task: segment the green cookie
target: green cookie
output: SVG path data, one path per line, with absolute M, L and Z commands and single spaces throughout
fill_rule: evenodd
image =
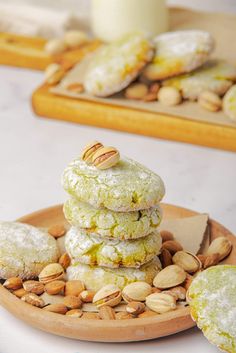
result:
M 85 203 L 78 201 L 72 198 L 65 202 L 64 207 L 64 214 L 69 223 L 74 226 L 85 229 L 89 232 L 96 233 L 103 237 L 115 238 L 123 240 L 140 238 L 145 236 L 156 230 L 161 221 L 162 212 L 160 207 L 152 208 L 147 210 L 123 213 L 125 212 L 116 212 L 106 209 L 97 209 Z
M 231 353 L 236 353 L 236 266 L 226 265 L 221 265 L 219 266 L 212 267 L 200 273 L 193 281 L 188 291 L 188 299 L 190 304 L 191 314 L 193 318 L 206 337 L 211 343 L 216 345 L 223 351 Z
M 100 170 L 94 166 L 88 165 L 78 157 L 65 169 L 62 179 L 64 189 L 71 195 L 81 201 L 88 203 L 96 208 L 107 208 L 114 211 L 121 212 L 126 212 L 142 210 L 157 206 L 164 195 L 165 191 L 164 185 L 162 179 L 157 175 L 145 167 L 130 159 L 124 158 L 114 167 L 104 170 Z
M 59 253 L 56 240 L 46 232 L 29 225 L 15 222 L 0 222 L 0 278 L 6 279 L 12 277 L 17 277 L 19 276 L 24 279 L 28 279 L 37 277 L 43 268 L 50 263 L 57 262 L 59 255 Z
M 74 260 L 85 264 L 102 266 L 115 268 L 120 267 L 137 267 L 152 260 L 160 252 L 162 241 L 159 233 L 152 233 L 145 237 L 134 240 L 129 240 L 123 241 L 116 239 L 105 239 L 95 234 L 89 233 L 73 226 L 67 233 L 65 240 L 65 246 L 68 253 Z
M 114 269 L 103 267 L 91 266 L 73 262 L 71 266 L 67 270 L 68 280 L 81 280 L 85 285 L 87 289 L 97 291 L 107 284 L 112 284 L 116 285 L 122 289 L 128 284 L 133 282 L 140 281 L 145 281 L 150 284 L 152 284 L 154 278 L 161 268 L 161 264 L 157 256 L 152 261 L 142 266 L 138 269 L 128 268 L 120 268 Z

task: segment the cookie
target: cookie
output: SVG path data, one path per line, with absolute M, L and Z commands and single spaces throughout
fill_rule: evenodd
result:
M 100 97 L 106 97 L 120 91 L 125 88 L 136 78 L 147 63 L 150 62 L 153 56 L 154 52 L 152 44 L 141 34 L 130 34 L 119 40 L 108 45 L 105 45 L 97 51 L 92 59 L 85 75 L 84 84 L 85 90 L 91 94 Z
M 225 113 L 232 121 L 236 122 L 236 85 L 235 85 L 231 87 L 225 95 L 223 99 L 223 109 Z
M 185 73 L 191 72 L 206 62 L 214 48 L 214 41 L 212 37 L 208 32 L 197 30 L 188 30 L 182 31 L 168 32 L 157 36 L 154 40 L 156 51 L 153 60 L 144 70 L 143 76 L 152 81 L 159 80 Z
M 29 225 L 15 222 L 0 222 L 0 278 L 6 279 L 11 277 L 15 277 L 19 276 L 23 279 L 36 278 L 43 268 L 50 263 L 57 262 L 59 254 L 56 240 L 46 232 Z
M 236 266 L 226 265 L 221 265 L 219 266 L 212 267 L 200 273 L 193 281 L 188 291 L 188 298 L 190 305 L 191 315 L 208 340 L 225 352 L 236 353 Z
M 75 227 L 71 227 L 66 236 L 65 243 L 66 250 L 71 258 L 78 262 L 91 265 L 95 265 L 114 268 L 121 267 L 132 267 L 137 268 L 153 259 L 156 255 L 160 253 L 162 242 L 160 234 L 156 232 L 152 233 L 145 237 L 134 240 L 127 240 L 123 241 L 116 239 L 106 239 L 92 233 L 88 233 L 84 230 Z
M 161 264 L 157 256 L 152 261 L 142 266 L 138 269 L 130 268 L 120 268 L 114 269 L 103 267 L 91 266 L 74 262 L 67 270 L 68 280 L 81 280 L 85 285 L 86 289 L 97 291 L 103 287 L 108 284 L 112 284 L 116 285 L 122 289 L 128 284 L 133 282 L 140 281 L 144 281 L 150 284 L 152 284 L 154 278 L 161 268 Z
M 175 78 L 170 79 L 163 82 L 163 86 L 170 86 L 175 87 L 182 92 L 184 99 L 197 100 L 201 92 L 206 91 L 211 91 L 215 93 L 220 96 L 224 95 L 227 90 L 231 87 L 234 81 L 236 81 L 236 67 L 224 61 L 216 60 L 212 60 L 207 63 L 201 68 L 192 73 L 185 75 L 181 75 Z
M 100 170 L 94 166 L 88 165 L 78 157 L 66 168 L 63 174 L 62 180 L 63 188 L 72 196 L 79 200 L 87 203 L 96 208 L 106 208 L 118 212 L 128 212 L 151 208 L 157 206 L 163 197 L 165 192 L 164 183 L 160 177 L 142 165 L 130 159 L 126 158 L 121 159 L 114 167 L 104 170 Z
M 89 232 L 98 234 L 102 237 L 108 237 L 122 240 L 135 239 L 146 236 L 157 229 L 161 221 L 162 214 L 161 209 L 159 206 L 145 210 L 130 212 L 116 212 L 105 209 L 97 209 L 83 202 L 78 201 L 72 198 L 65 202 L 64 207 L 64 214 L 68 222 L 72 225 L 86 230 Z

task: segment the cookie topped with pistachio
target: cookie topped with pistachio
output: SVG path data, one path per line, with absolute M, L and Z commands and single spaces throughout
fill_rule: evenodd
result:
M 113 160 L 114 153 L 106 155 L 107 159 L 99 160 L 103 164 L 103 168 L 99 168 L 99 164 L 96 164 L 96 156 L 99 151 L 103 151 L 103 147 L 98 149 L 93 155 L 91 164 L 79 157 L 69 164 L 63 173 L 62 182 L 64 189 L 77 200 L 87 203 L 96 208 L 105 208 L 119 212 L 126 212 L 135 211 L 152 208 L 157 206 L 163 197 L 165 192 L 164 184 L 162 180 L 159 176 L 142 165 L 130 159 L 123 157 Z M 104 161 L 108 161 L 106 167 L 104 167 Z M 118 152 L 115 151 L 115 156 L 118 156 Z

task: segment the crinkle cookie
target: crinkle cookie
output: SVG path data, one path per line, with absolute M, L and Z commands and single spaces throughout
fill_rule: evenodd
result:
M 129 240 L 123 241 L 116 239 L 108 239 L 102 238 L 98 235 L 85 232 L 87 231 L 74 227 L 72 227 L 67 233 L 65 240 L 65 247 L 70 257 L 79 262 L 85 264 L 116 268 L 119 267 L 137 267 L 152 260 L 156 255 L 160 253 L 160 249 L 162 244 L 161 237 L 157 232 L 149 234 L 148 236 L 134 240 Z
M 200 273 L 193 281 L 188 291 L 188 299 L 190 304 L 191 314 L 193 318 L 206 337 L 211 343 L 217 345 L 222 350 L 231 353 L 236 353 L 236 266 L 226 265 L 221 265 L 219 266 L 212 267 Z
M 210 54 L 214 48 L 214 41 L 212 37 L 208 32 L 197 30 L 188 30 L 184 31 L 178 31 L 165 33 L 157 36 L 154 40 L 156 50 L 153 61 L 144 69 L 144 76 L 150 80 L 161 80 L 181 74 L 190 72 L 201 66 L 202 64 L 206 62 Z
M 89 232 L 98 234 L 103 237 L 115 238 L 120 240 L 135 239 L 146 236 L 157 229 L 161 221 L 162 213 L 161 209 L 159 206 L 145 210 L 130 212 L 116 212 L 106 209 L 97 209 L 83 202 L 71 198 L 64 203 L 64 214 L 69 223 L 74 226 L 85 229 Z
M 128 158 L 124 158 L 117 163 L 114 167 L 104 170 L 100 170 L 94 166 L 88 165 L 78 157 L 66 168 L 63 174 L 62 181 L 65 190 L 71 195 L 81 201 L 88 203 L 96 208 L 107 208 L 114 211 L 123 212 L 137 211 L 143 209 L 148 209 L 157 206 L 163 197 L 165 192 L 164 183 L 160 177 L 142 165 Z
M 97 291 L 107 284 L 114 284 L 123 289 L 127 284 L 138 281 L 144 281 L 152 285 L 153 280 L 156 275 L 161 269 L 161 264 L 158 257 L 155 257 L 152 261 L 144 265 L 137 269 L 131 268 L 120 268 L 114 269 L 103 267 L 91 266 L 74 262 L 67 270 L 68 280 L 81 280 L 85 285 L 87 289 Z
M 59 254 L 57 246 L 56 240 L 46 232 L 38 229 L 30 225 L 14 222 L 0 222 L 0 278 L 6 279 L 12 277 L 19 276 L 24 279 L 27 279 L 37 277 L 38 275 L 45 266 L 50 263 L 57 262 Z
M 236 85 L 233 85 L 225 95 L 223 99 L 223 109 L 225 113 L 232 121 L 236 122 Z
M 150 62 L 153 56 L 154 52 L 152 44 L 141 34 L 131 34 L 111 44 L 104 46 L 97 51 L 94 56 L 85 75 L 84 85 L 87 92 L 96 96 L 105 97 L 120 91 L 129 85 L 138 75 L 146 64 L 146 63 Z
M 231 87 L 233 83 L 236 79 L 236 67 L 224 61 L 214 60 L 207 63 L 201 68 L 192 73 L 185 75 L 181 75 L 175 78 L 170 79 L 163 82 L 163 86 L 170 86 L 175 87 L 182 92 L 184 98 L 192 100 L 196 100 L 201 92 L 208 90 L 213 92 L 221 96 Z

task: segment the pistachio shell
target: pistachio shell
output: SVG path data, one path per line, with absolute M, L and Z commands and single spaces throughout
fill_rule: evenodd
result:
M 180 267 L 176 265 L 170 265 L 158 273 L 154 279 L 153 283 L 155 287 L 162 289 L 170 288 L 176 286 L 177 286 L 184 282 L 186 278 L 186 272 Z
M 53 263 L 48 265 L 40 272 L 39 277 L 39 281 L 43 283 L 47 283 L 55 280 L 63 278 L 64 274 L 64 270 L 62 266 L 58 263 Z
M 152 288 L 148 283 L 139 281 L 138 282 L 134 282 L 128 285 L 123 289 L 122 294 L 123 299 L 128 302 L 133 301 L 145 301 L 146 297 L 152 292 Z
M 189 252 L 182 251 L 178 251 L 172 258 L 173 263 L 179 266 L 189 273 L 194 273 L 201 269 L 202 266 L 201 262 L 198 258 L 198 257 L 193 254 Z
M 120 289 L 114 285 L 106 285 L 98 291 L 95 295 L 93 299 L 93 303 L 99 307 L 106 305 L 111 306 L 115 306 L 119 304 L 122 298 Z

